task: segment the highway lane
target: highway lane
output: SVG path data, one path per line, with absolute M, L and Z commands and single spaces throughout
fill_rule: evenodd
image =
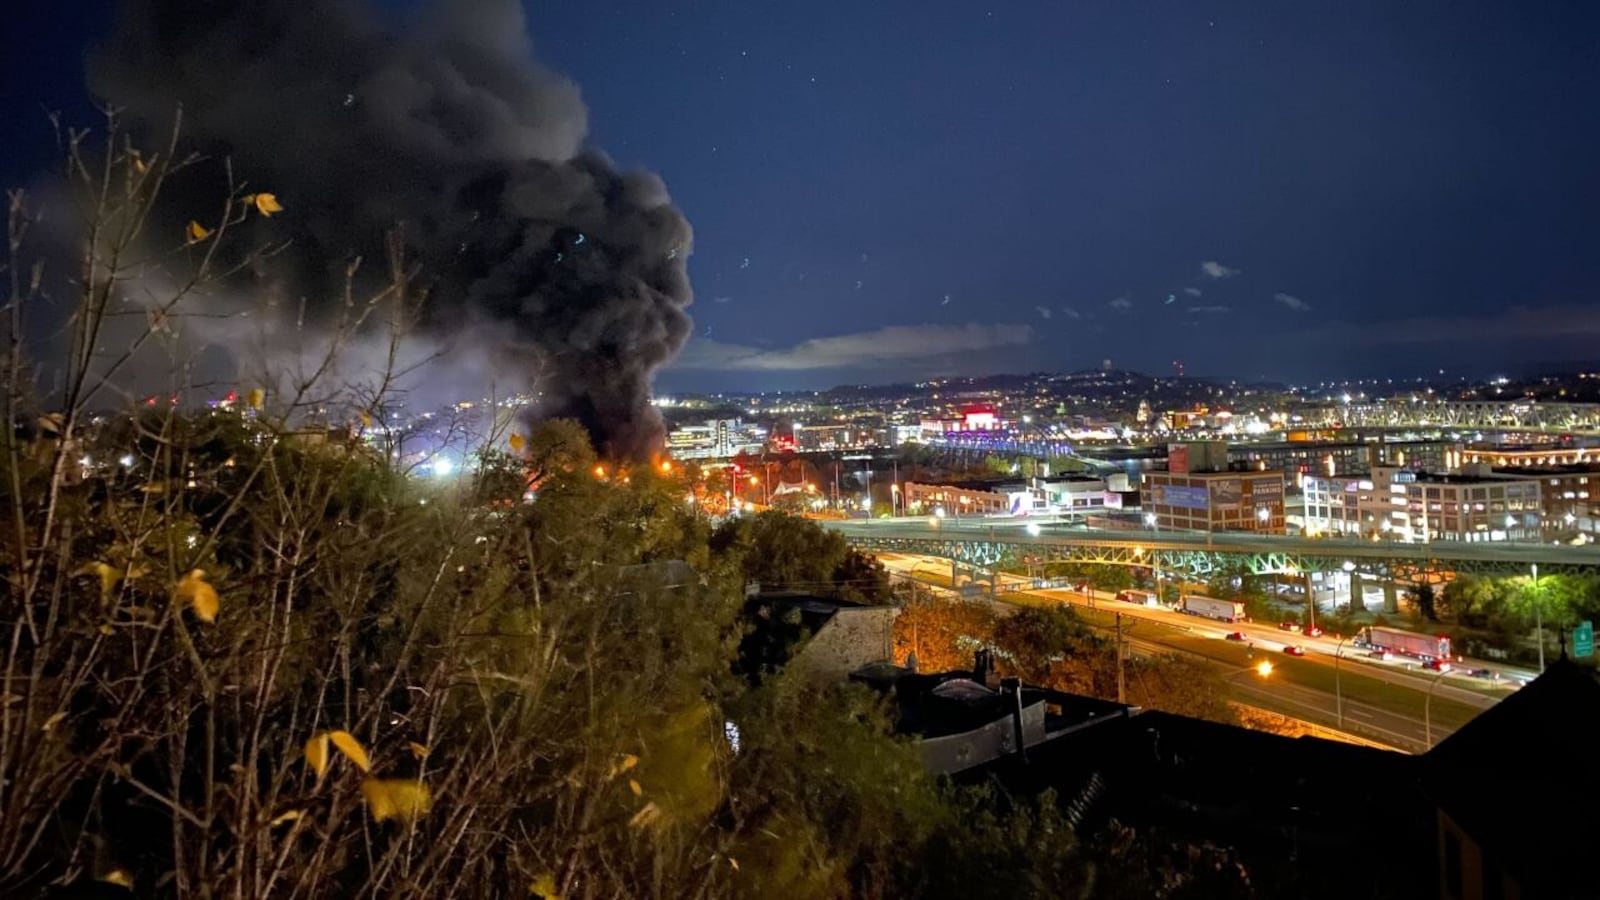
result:
M 1320 638 L 1313 638 L 1265 624 L 1245 623 L 1223 623 L 1161 607 L 1150 607 L 1117 601 L 1114 592 L 1092 591 L 1085 593 L 1069 590 L 1029 590 L 1028 593 L 1072 604 L 1122 613 L 1129 617 L 1154 621 L 1199 635 L 1221 639 L 1234 632 L 1243 633 L 1250 643 L 1279 654 L 1286 646 L 1296 645 L 1306 650 L 1305 660 L 1333 666 L 1337 652 L 1343 669 L 1421 692 L 1433 687 L 1435 696 L 1454 700 L 1482 709 L 1495 705 L 1503 693 L 1490 694 L 1478 689 L 1482 682 L 1474 684 L 1470 676 L 1447 673 L 1437 686 L 1433 685 L 1435 674 L 1413 674 L 1426 671 L 1402 660 L 1380 661 L 1369 657 L 1365 651 L 1326 633 Z M 949 576 L 949 561 L 909 554 L 880 554 L 879 559 L 914 560 L 918 571 L 934 573 L 943 562 L 941 575 Z M 1031 579 L 1001 572 L 1001 585 L 1020 587 L 1031 583 Z

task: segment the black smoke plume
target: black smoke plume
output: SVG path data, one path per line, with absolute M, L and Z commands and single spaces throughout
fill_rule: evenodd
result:
M 293 246 L 273 264 L 273 278 L 288 278 L 285 295 L 327 311 L 338 302 L 347 262 L 359 254 L 371 270 L 383 269 L 385 235 L 398 225 L 430 291 L 422 328 L 435 335 L 492 335 L 491 346 L 463 348 L 520 371 L 543 394 L 537 414 L 571 416 L 587 425 L 602 450 L 613 457 L 641 459 L 661 449 L 662 424 L 649 400 L 653 373 L 676 354 L 689 335 L 687 259 L 692 231 L 659 179 L 651 173 L 619 172 L 605 156 L 584 146 L 588 115 L 575 85 L 535 63 L 518 0 L 440 0 L 420 18 L 397 25 L 355 0 L 127 0 L 118 31 L 91 59 L 91 86 L 139 129 L 158 136 L 181 104 L 185 144 L 213 158 L 229 157 L 240 176 L 279 196 Z M 220 195 L 215 178 L 182 176 L 169 185 L 162 209 L 177 222 L 215 209 Z

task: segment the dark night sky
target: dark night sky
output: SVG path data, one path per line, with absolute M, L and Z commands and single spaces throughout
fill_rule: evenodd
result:
M 530 1 L 530 23 L 543 60 L 578 81 L 590 106 L 592 141 L 624 164 L 660 171 L 695 227 L 696 339 L 661 383 L 669 389 L 815 386 L 943 373 L 1085 368 L 1109 356 L 1120 366 L 1160 372 L 1181 357 L 1191 373 L 1292 378 L 1418 373 L 1440 367 L 1483 373 L 1537 362 L 1599 358 L 1600 321 L 1600 4 L 1585 2 L 1058 3 L 844 3 L 700 2 L 674 13 L 670 4 Z M 40 105 L 77 109 L 86 23 L 107 21 L 108 0 L 33 1 L 5 36 L 0 88 L 9 138 L 0 151 L 0 172 L 13 184 L 50 153 Z

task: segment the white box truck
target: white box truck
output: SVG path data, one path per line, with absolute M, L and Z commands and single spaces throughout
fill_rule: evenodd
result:
M 1229 623 L 1243 622 L 1246 618 L 1243 602 L 1227 601 L 1195 595 L 1186 595 L 1180 598 L 1179 611 Z

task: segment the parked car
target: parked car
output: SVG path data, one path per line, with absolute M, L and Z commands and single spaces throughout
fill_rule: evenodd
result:
M 1306 655 L 1306 651 L 1301 647 L 1297 645 L 1286 645 L 1284 648 L 1284 652 L 1289 655 L 1298 657 L 1302 657 Z

